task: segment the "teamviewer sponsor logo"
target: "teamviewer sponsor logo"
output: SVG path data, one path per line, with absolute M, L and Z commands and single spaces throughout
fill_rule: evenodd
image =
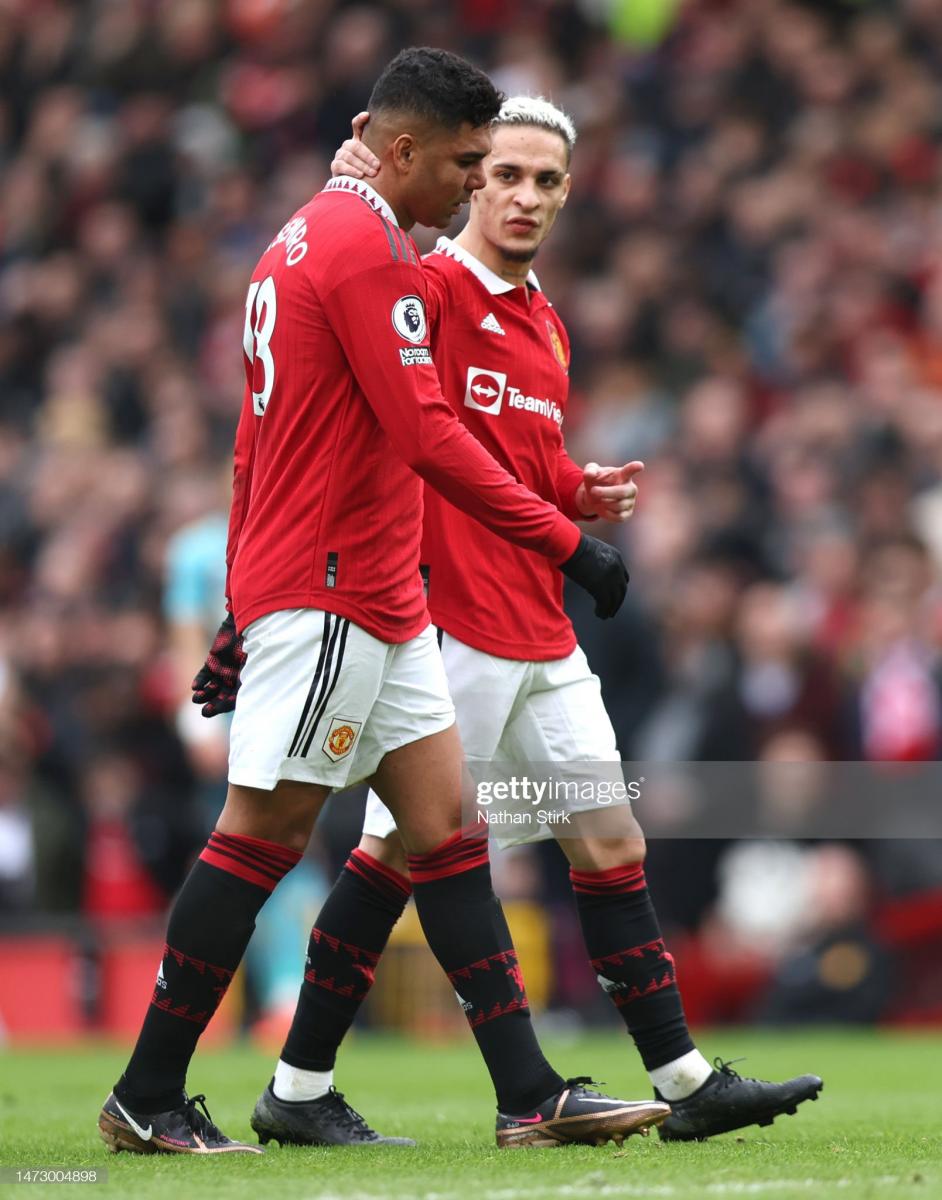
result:
M 467 407 L 489 414 L 495 415 L 500 413 L 508 376 L 502 373 L 474 367 L 468 368 L 466 392 L 464 402 Z

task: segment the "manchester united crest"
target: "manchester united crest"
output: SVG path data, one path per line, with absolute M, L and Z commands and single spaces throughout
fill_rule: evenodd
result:
M 353 747 L 361 726 L 360 722 L 352 721 L 342 717 L 334 717 L 331 722 L 322 748 L 327 757 L 336 762 L 345 757 Z
M 556 357 L 562 370 L 568 374 L 569 362 L 569 357 L 565 347 L 557 329 L 550 320 L 546 320 L 546 325 L 550 341 Z

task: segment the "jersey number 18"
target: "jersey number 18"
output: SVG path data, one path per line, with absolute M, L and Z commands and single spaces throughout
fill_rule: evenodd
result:
M 252 282 L 247 293 L 243 346 L 248 361 L 253 364 L 252 383 L 253 412 L 259 416 L 264 415 L 273 389 L 275 378 L 275 366 L 270 346 L 276 319 L 276 295 L 273 277 L 269 276 L 260 282 Z

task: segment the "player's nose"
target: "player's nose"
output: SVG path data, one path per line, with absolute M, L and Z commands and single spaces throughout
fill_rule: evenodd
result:
M 536 190 L 532 185 L 528 185 L 524 183 L 515 191 L 514 200 L 517 206 L 525 211 L 531 211 L 539 206 L 540 199 Z
M 476 164 L 468 174 L 466 180 L 466 187 L 469 192 L 483 188 L 486 183 L 486 178 L 484 169 L 481 164 Z

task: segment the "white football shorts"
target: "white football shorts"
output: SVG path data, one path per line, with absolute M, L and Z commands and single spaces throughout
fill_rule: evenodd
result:
M 582 648 L 577 647 L 567 658 L 542 662 L 511 660 L 479 651 L 444 632 L 441 643 L 442 658 L 455 708 L 459 733 L 468 762 L 519 764 L 523 770 L 528 763 L 620 762 L 613 727 L 602 700 L 599 678 L 592 673 Z M 552 826 L 529 823 L 524 826 L 503 826 L 492 831 L 500 848 L 554 837 Z M 368 798 L 363 833 L 384 839 L 396 829 L 392 814 L 372 790 Z
M 245 663 L 230 735 L 229 782 L 270 791 L 282 778 L 341 789 L 371 777 L 386 753 L 450 727 L 456 719 L 433 626 L 401 645 L 382 642 L 349 619 L 314 609 L 293 609 L 268 613 L 249 625 L 244 634 Z

